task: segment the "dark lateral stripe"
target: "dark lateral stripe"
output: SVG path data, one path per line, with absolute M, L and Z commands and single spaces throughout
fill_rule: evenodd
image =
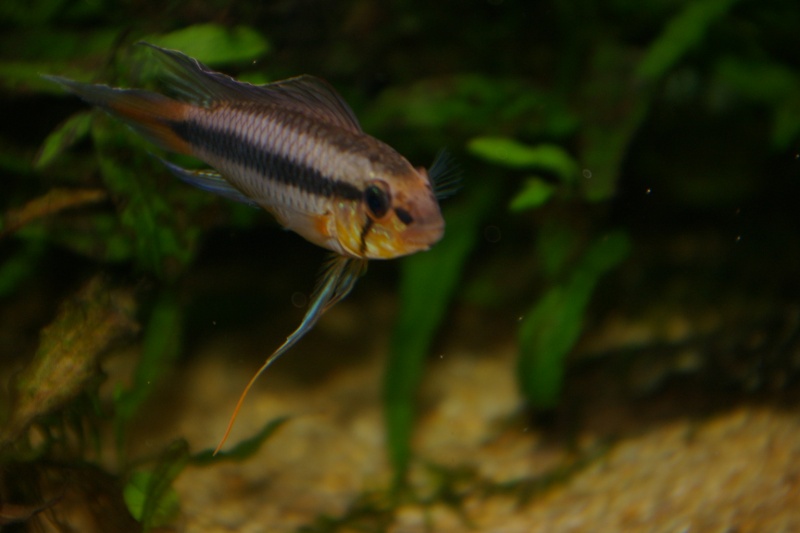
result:
M 193 121 L 169 122 L 174 132 L 184 140 L 221 158 L 225 158 L 255 171 L 264 176 L 281 184 L 296 187 L 305 192 L 329 198 L 333 197 L 351 200 L 358 200 L 362 198 L 362 191 L 352 184 L 323 175 L 318 169 L 292 161 L 283 155 L 270 152 L 252 143 L 235 132 L 214 130 L 202 126 Z

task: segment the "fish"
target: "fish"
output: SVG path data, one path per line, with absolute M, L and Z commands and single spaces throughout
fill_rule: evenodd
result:
M 307 310 L 300 324 L 267 359 L 245 386 L 214 455 L 223 448 L 249 390 L 264 371 L 311 330 L 323 314 L 349 294 L 371 260 L 393 259 L 427 250 L 443 237 L 445 224 L 438 201 L 450 195 L 459 187 L 458 171 L 446 151 L 440 151 L 429 170 L 414 166 L 394 149 L 363 131 L 354 112 L 330 84 L 317 76 L 303 75 L 262 85 L 245 83 L 213 70 L 181 52 L 142 42 L 160 60 L 166 89 L 176 97 L 141 89 L 126 89 L 79 82 L 59 76 L 42 76 L 117 118 L 164 151 L 192 156 L 212 168 L 201 170 L 185 169 L 159 156 L 166 168 L 180 180 L 211 193 L 266 210 L 285 228 L 331 252 L 314 289 Z

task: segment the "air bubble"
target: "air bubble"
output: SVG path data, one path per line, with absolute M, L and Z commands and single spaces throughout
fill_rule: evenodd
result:
M 501 231 L 499 227 L 492 225 L 488 225 L 484 230 L 484 237 L 488 242 L 493 243 L 498 242 L 501 238 Z
M 292 305 L 298 308 L 304 308 L 307 304 L 307 297 L 304 293 L 300 292 L 294 292 L 291 297 Z

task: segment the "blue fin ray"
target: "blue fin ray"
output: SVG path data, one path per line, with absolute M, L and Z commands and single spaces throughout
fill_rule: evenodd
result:
M 302 321 L 293 333 L 289 335 L 283 344 L 269 356 L 247 384 L 240 397 L 232 415 L 224 435 L 214 452 L 214 456 L 221 449 L 229 435 L 239 411 L 249 390 L 258 378 L 268 367 L 293 346 L 312 328 L 326 311 L 349 294 L 358 279 L 365 273 L 368 260 L 337 255 L 333 255 L 326 264 L 322 275 L 313 293 L 309 307 Z

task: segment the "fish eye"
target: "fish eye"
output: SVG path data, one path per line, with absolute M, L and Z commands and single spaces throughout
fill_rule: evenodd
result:
M 379 181 L 375 181 L 364 190 L 364 200 L 371 215 L 374 219 L 379 219 L 386 215 L 390 206 L 390 195 L 388 190 L 388 186 L 384 183 Z

